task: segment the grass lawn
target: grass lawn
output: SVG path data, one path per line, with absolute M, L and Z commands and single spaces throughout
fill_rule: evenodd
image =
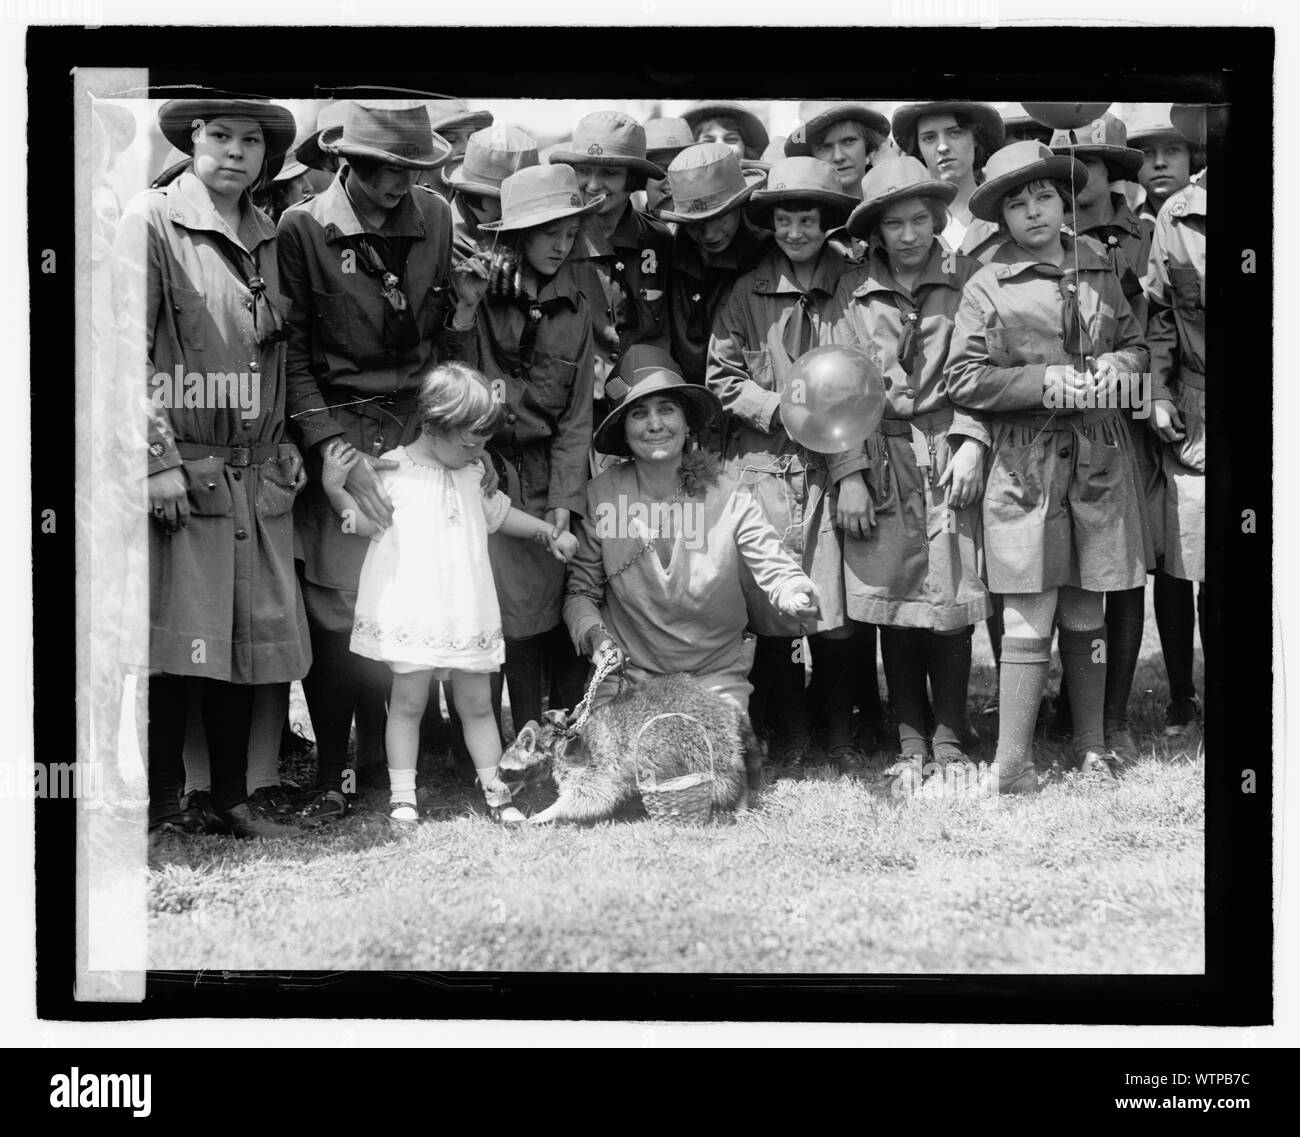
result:
M 430 775 L 432 810 L 424 823 L 409 832 L 392 831 L 381 813 L 387 793 L 363 795 L 360 809 L 341 823 L 282 842 L 253 842 L 214 837 L 190 839 L 188 866 L 169 865 L 150 873 L 150 968 L 776 972 L 1199 973 L 1204 961 L 1204 761 L 1197 733 L 1171 744 L 1160 734 L 1166 689 L 1151 612 L 1133 700 L 1132 725 L 1144 757 L 1116 789 L 1097 786 L 1061 769 L 1035 798 L 895 798 L 882 772 L 894 756 L 879 751 L 861 782 L 831 777 L 772 783 L 749 814 L 719 817 L 701 828 L 675 828 L 634 815 L 594 826 L 504 830 L 477 812 L 479 796 L 464 776 L 437 760 Z M 979 714 L 992 689 L 991 659 L 980 631 L 971 686 L 973 718 L 987 739 L 973 759 L 991 762 L 996 719 Z M 1066 752 L 1038 738 L 1039 766 Z

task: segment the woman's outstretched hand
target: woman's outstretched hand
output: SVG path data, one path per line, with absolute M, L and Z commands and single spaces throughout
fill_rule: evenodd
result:
M 781 608 L 783 614 L 796 619 L 803 620 L 817 619 L 821 614 L 820 599 L 816 588 L 810 580 L 800 585 L 784 599 Z

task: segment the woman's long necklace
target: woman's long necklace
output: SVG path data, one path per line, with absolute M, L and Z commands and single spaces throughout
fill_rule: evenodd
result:
M 653 532 L 649 532 L 647 524 L 647 536 L 642 538 L 641 546 L 636 553 L 617 569 L 612 572 L 606 574 L 606 583 L 620 575 L 636 563 L 649 551 L 653 550 L 652 540 L 662 537 L 662 519 Z M 681 478 L 677 489 L 667 504 L 670 506 L 681 499 L 685 490 L 685 479 Z

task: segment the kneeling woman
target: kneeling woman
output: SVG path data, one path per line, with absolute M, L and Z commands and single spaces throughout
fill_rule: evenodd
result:
M 1062 665 L 1067 677 L 1074 724 L 1073 745 L 1082 770 L 1110 779 L 1119 759 L 1105 747 L 1103 728 L 1106 632 L 1101 613 L 1104 593 L 1141 587 L 1146 573 L 1141 509 L 1131 437 L 1113 394 L 1115 385 L 1147 371 L 1149 354 L 1108 252 L 1089 238 L 1065 238 L 1060 230 L 1074 193 L 1087 182 L 1087 167 L 1034 141 L 1006 146 L 992 157 L 970 203 L 973 215 L 1002 224 L 1010 238 L 965 286 L 948 361 L 948 394 L 957 405 L 988 414 L 991 438 L 983 516 L 988 586 L 1006 598 L 997 758 L 1002 792 L 1027 792 L 1037 788 L 1030 743 L 1048 667 L 1053 617 L 1059 620 Z
M 858 455 L 831 460 L 847 534 L 844 546 L 846 601 L 850 618 L 880 626 L 881 647 L 903 762 L 915 782 L 931 754 L 925 723 L 927 673 L 933 694 L 935 721 L 932 758 L 940 765 L 965 764 L 966 708 L 973 623 L 988 616 L 990 605 L 979 566 L 980 528 L 976 509 L 989 431 L 980 420 L 950 403 L 943 373 L 963 285 L 979 270 L 979 262 L 947 251 L 939 237 L 957 187 L 930 176 L 919 160 L 905 156 L 872 168 L 863 181 L 864 200 L 849 217 L 848 232 L 871 245 L 866 263 L 841 278 L 829 315 L 833 341 L 860 347 L 873 359 L 885 380 L 888 402 L 879 428 Z
M 635 345 L 625 353 L 605 389 L 615 408 L 596 431 L 595 446 L 603 453 L 632 459 L 604 471 L 588 484 L 578 552 L 569 567 L 563 615 L 576 647 L 594 659 L 611 650 L 624 659 L 627 675 L 691 673 L 746 714 L 751 687 L 747 678 L 752 659 L 743 642 L 747 619 L 742 562 L 774 606 L 789 619 L 814 620 L 819 612 L 815 587 L 784 548 L 753 496 L 716 472 L 715 459 L 700 450 L 687 451 L 688 440 L 720 417 L 720 403 L 706 388 L 687 384 L 670 355 L 650 345 Z M 609 700 L 617 689 L 617 676 L 609 675 L 595 691 L 593 706 Z
M 506 272 L 496 266 L 487 298 L 470 280 L 461 285 L 480 294 L 466 360 L 483 374 L 507 413 L 487 450 L 514 506 L 551 524 L 556 539 L 569 530 L 570 513 L 582 512 L 592 426 L 594 350 L 589 306 L 569 258 L 583 215 L 600 208 L 601 197 L 584 205 L 575 173 L 566 165 L 524 167 L 501 182 L 502 220 L 481 225 L 483 232 L 500 234 Z M 542 543 L 493 533 L 488 543 L 506 643 L 505 674 L 515 723 L 540 718 L 546 671 L 549 663 L 553 698 L 571 707 L 580 693 L 584 662 L 572 652 L 559 629 L 564 571 Z

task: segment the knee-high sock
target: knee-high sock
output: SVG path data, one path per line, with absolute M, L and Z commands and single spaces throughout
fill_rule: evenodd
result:
M 852 712 L 857 686 L 852 675 L 858 644 L 854 637 L 831 639 L 821 636 L 812 636 L 810 640 L 813 662 L 814 683 L 820 682 L 822 699 L 819 711 L 810 711 L 812 727 L 816 728 L 826 724 L 829 749 L 852 744 Z
M 310 635 L 313 657 L 311 668 L 302 683 L 317 747 L 316 787 L 323 789 L 341 790 L 343 772 L 347 764 L 347 752 L 352 720 L 358 694 L 357 658 L 349 651 L 350 633 L 329 631 L 312 626 Z
M 1103 712 L 1107 669 L 1106 644 L 1106 629 L 1104 625 L 1084 630 L 1059 629 L 1058 640 L 1063 670 L 1067 676 L 1073 723 L 1072 747 L 1080 759 L 1089 750 L 1104 750 Z
M 227 810 L 245 801 L 247 796 L 246 785 L 247 754 L 255 687 L 210 679 L 204 681 L 203 712 L 205 731 L 207 736 L 212 779 L 212 804 L 216 810 Z
M 1049 666 L 1051 642 L 1049 638 L 1004 636 L 1002 640 L 1002 657 L 999 682 L 999 734 L 995 760 L 999 769 L 999 787 L 1002 792 L 1025 792 L 1037 789 L 1032 758 L 1032 735 Z
M 1108 593 L 1106 599 L 1107 666 L 1103 717 L 1105 722 L 1127 726 L 1130 694 L 1140 651 L 1144 628 L 1145 588 L 1140 588 Z
M 179 819 L 179 794 L 184 778 L 182 755 L 185 737 L 187 711 L 185 679 L 173 676 L 160 675 L 148 678 L 147 773 L 149 796 L 149 826 L 153 827 Z
M 964 752 L 968 729 L 967 702 L 971 662 L 973 627 L 968 627 L 956 634 L 941 634 L 930 632 L 925 633 L 925 654 L 935 714 L 934 747 L 936 758 L 953 751 Z
M 1193 671 L 1193 584 L 1157 571 L 1154 583 L 1154 608 L 1168 680 L 1171 701 L 1194 696 Z
M 881 626 L 879 630 L 880 643 L 891 706 L 897 726 L 901 753 L 929 756 L 925 725 L 926 695 L 926 633 L 924 629 Z

